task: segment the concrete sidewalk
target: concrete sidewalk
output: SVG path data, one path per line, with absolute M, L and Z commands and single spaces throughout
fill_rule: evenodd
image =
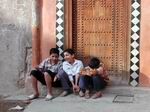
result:
M 125 87 L 121 86 L 119 87 L 115 86 L 117 87 L 109 87 L 104 91 L 103 92 L 103 97 L 96 99 L 88 99 L 82 98 L 78 96 L 72 94 L 67 96 L 68 97 L 57 97 L 50 101 L 46 101 L 42 98 L 37 99 L 33 101 L 32 102 L 32 103 L 28 105 L 24 112 L 150 112 L 150 88 L 134 87 Z M 13 97 L 13 98 L 17 99 L 14 97 Z

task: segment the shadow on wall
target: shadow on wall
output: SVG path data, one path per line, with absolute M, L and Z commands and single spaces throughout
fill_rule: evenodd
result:
M 122 71 L 122 73 L 115 75 L 117 74 L 110 74 L 108 73 L 110 80 L 110 84 L 108 85 L 115 86 L 130 86 L 129 83 L 130 73 L 127 71 Z
M 139 86 L 150 87 L 150 75 L 147 75 L 143 73 L 140 73 L 139 82 Z

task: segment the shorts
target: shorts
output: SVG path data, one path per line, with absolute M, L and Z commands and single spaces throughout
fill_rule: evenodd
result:
M 42 72 L 38 70 L 32 70 L 30 74 L 31 75 L 35 77 L 40 83 L 41 81 L 41 84 L 46 85 L 46 84 L 43 72 Z M 52 79 L 52 86 L 55 87 L 61 87 L 61 81 L 59 80 L 54 81 L 56 82 L 53 81 L 55 76 L 56 76 L 56 73 L 50 71 L 50 70 L 48 70 L 44 72 L 47 72 L 49 74 Z

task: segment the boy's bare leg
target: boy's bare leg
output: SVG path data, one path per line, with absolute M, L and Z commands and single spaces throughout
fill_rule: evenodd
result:
M 45 71 L 44 76 L 47 88 L 47 93 L 48 95 L 52 95 L 52 79 L 50 75 L 46 72 Z
M 36 96 L 39 96 L 38 85 L 37 79 L 33 76 L 31 74 L 31 79 L 33 91 L 35 93 L 32 93 Z

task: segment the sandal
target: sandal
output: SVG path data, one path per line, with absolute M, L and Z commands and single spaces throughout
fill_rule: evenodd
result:
M 81 89 L 79 92 L 79 96 L 82 97 L 85 95 L 83 91 Z
M 90 97 L 89 91 L 86 91 L 85 94 L 85 99 L 89 99 Z
M 102 93 L 100 92 L 96 92 L 92 97 L 92 99 L 96 99 L 97 98 L 102 97 Z
M 30 100 L 33 100 L 38 98 L 40 96 L 33 94 L 27 97 L 29 101 Z
M 48 94 L 45 98 L 45 101 L 48 101 L 53 99 L 54 97 L 53 96 Z

